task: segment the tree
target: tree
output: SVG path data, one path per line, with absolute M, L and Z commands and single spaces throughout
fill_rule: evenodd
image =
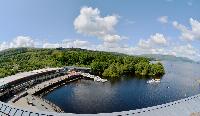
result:
M 91 70 L 93 74 L 100 75 L 101 76 L 106 68 L 108 67 L 108 63 L 104 62 L 99 62 L 93 61 L 95 62 L 92 62 L 91 66 Z
M 151 64 L 150 70 L 149 73 L 150 76 L 163 76 L 161 75 L 165 74 L 164 68 L 162 64 L 159 62 L 155 64 Z
M 144 76 L 148 75 L 150 67 L 149 63 L 145 62 L 140 62 L 136 64 L 135 67 L 135 74 L 139 75 Z
M 134 75 L 135 73 L 135 63 L 133 62 L 129 62 L 131 63 L 125 64 L 123 66 L 123 74 Z
M 102 75 L 106 77 L 111 77 L 111 78 L 115 77 L 119 77 L 123 72 L 123 70 L 121 69 L 123 69 L 119 63 L 113 63 L 106 69 L 105 70 Z

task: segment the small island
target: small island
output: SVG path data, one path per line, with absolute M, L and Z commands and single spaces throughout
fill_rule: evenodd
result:
M 6 50 L 0 52 L 0 78 L 1 78 L 21 72 L 29 71 L 49 67 L 55 67 L 74 66 L 87 67 L 91 68 L 91 73 L 95 75 L 101 76 L 107 78 L 115 78 L 119 77 L 123 75 L 135 75 L 138 77 L 155 77 L 160 78 L 165 72 L 163 65 L 160 62 L 156 63 L 151 63 L 150 58 L 144 57 L 127 55 L 118 53 L 105 52 L 101 51 L 95 51 L 76 48 L 61 48 L 53 49 L 31 48 L 14 48 Z

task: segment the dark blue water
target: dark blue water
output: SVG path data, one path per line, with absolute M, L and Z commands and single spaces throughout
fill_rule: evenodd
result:
M 94 82 L 90 80 L 80 80 L 61 87 L 44 96 L 44 98 L 54 103 L 63 109 L 66 113 L 96 113 L 111 112 L 115 112 L 131 110 L 157 105 L 173 101 L 190 96 L 195 95 L 200 93 L 200 85 L 196 80 L 200 80 L 200 65 L 195 63 L 183 62 L 163 61 L 165 67 L 166 73 L 161 80 L 161 83 L 157 84 L 146 84 L 147 79 L 142 79 L 131 77 L 122 77 L 118 80 L 112 80 L 106 83 Z

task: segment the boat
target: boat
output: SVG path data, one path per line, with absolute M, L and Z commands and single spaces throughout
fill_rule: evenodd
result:
M 150 80 L 149 80 L 146 82 L 150 84 L 151 83 L 160 83 L 160 79 L 152 79 Z
M 94 80 L 94 81 L 99 82 L 104 82 L 102 83 L 109 81 L 107 79 L 103 79 L 98 76 L 92 75 L 88 73 L 79 73 L 85 77 L 87 77 Z
M 101 82 L 104 82 L 102 83 L 109 81 L 106 79 L 102 79 Z

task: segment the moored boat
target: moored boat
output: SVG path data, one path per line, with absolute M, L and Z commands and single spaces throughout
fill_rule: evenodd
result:
M 150 80 L 149 80 L 146 82 L 150 84 L 151 83 L 160 83 L 160 79 L 152 79 Z

